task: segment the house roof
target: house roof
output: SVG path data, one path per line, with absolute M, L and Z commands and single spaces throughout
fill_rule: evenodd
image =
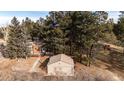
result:
M 59 55 L 52 56 L 49 61 L 48 64 L 48 65 L 51 64 L 55 63 L 59 61 L 73 65 L 74 65 L 73 59 L 70 57 L 64 54 L 57 54 Z

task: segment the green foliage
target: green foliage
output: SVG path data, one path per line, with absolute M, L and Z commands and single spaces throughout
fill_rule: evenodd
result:
M 4 38 L 4 34 L 0 28 L 0 39 L 3 39 Z
M 7 44 L 6 50 L 7 52 L 7 57 L 12 58 L 26 58 L 29 54 L 28 45 L 27 38 L 27 34 L 25 30 L 24 30 L 22 26 L 20 26 L 19 22 L 16 17 L 12 17 L 14 18 L 11 20 L 11 25 L 9 27 L 8 39 Z
M 115 43 L 116 41 L 116 36 L 120 41 L 124 40 L 122 39 L 124 35 L 124 30 L 123 23 L 124 19 L 122 16 L 119 20 L 118 24 L 116 25 L 114 24 L 113 19 L 108 19 L 108 13 L 104 11 L 97 11 L 93 12 L 89 11 L 56 11 L 58 12 L 53 11 L 48 13 L 50 14 L 45 18 L 47 19 L 40 18 L 35 22 L 34 22 L 30 19 L 28 17 L 24 20 L 23 20 L 21 26 L 15 17 L 14 19 L 13 17 L 12 23 L 10 26 L 10 30 L 8 42 L 9 49 L 8 50 L 8 54 L 15 58 L 18 57 L 23 57 L 28 55 L 26 51 L 24 55 L 23 52 L 28 50 L 27 46 L 27 40 L 31 40 L 36 41 L 36 37 L 41 43 L 42 41 L 42 48 L 46 49 L 47 52 L 50 52 L 54 54 L 64 53 L 73 57 L 77 60 L 77 61 L 82 62 L 82 55 L 86 55 L 87 59 L 87 62 L 89 66 L 92 60 L 92 51 L 95 44 L 100 40 L 111 43 Z M 26 42 L 23 44 L 24 40 Z M 19 43 L 17 45 L 17 42 L 21 42 Z M 119 30 L 118 32 L 116 31 Z M 16 52 L 19 51 L 21 52 Z M 17 55 L 19 56 L 14 56 Z
M 124 12 L 122 11 L 121 10 L 121 14 L 117 24 L 114 25 L 114 32 L 117 38 L 121 43 L 120 45 L 124 46 Z
M 79 58 L 81 63 L 82 58 L 82 54 L 86 54 L 88 58 L 89 57 L 90 57 L 93 45 L 97 42 L 105 29 L 104 27 L 107 17 L 107 13 L 105 12 L 98 12 L 76 11 L 72 12 L 74 11 L 69 12 L 71 11 L 60 11 L 58 12 L 50 12 L 50 14 L 45 21 L 44 26 L 44 30 L 43 30 L 41 35 L 43 36 L 44 45 L 47 50 L 54 53 L 54 54 L 59 53 L 63 53 L 68 54 L 72 56 L 77 56 L 78 60 Z M 57 27 L 52 24 L 56 23 L 57 25 Z

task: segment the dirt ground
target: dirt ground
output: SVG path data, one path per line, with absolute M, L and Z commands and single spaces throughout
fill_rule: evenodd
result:
M 35 57 L 31 57 L 31 58 L 26 59 L 28 60 L 22 59 L 18 59 L 18 61 L 14 59 L 9 60 L 11 59 L 4 59 L 0 60 L 0 70 L 9 69 L 13 70 L 11 71 L 19 70 L 26 71 L 30 70 L 30 68 L 33 64 L 36 59 Z
M 38 58 L 39 57 L 31 57 L 26 60 L 22 59 L 19 59 L 17 63 L 17 60 L 4 59 L 0 60 L 0 80 L 87 80 L 93 80 L 91 81 L 98 80 L 124 80 L 124 74 L 123 69 L 116 67 L 116 64 L 114 68 L 111 62 L 105 62 L 101 60 L 97 59 L 91 66 L 92 67 L 88 67 L 80 63 L 76 63 L 75 66 L 75 76 L 73 77 L 47 77 L 46 68 L 45 69 L 41 69 L 41 65 L 39 64 L 37 65 L 36 70 L 38 72 L 30 72 L 31 69 L 35 62 Z M 47 58 L 49 57 L 41 57 L 41 62 Z
M 13 71 L 19 71 L 30 72 L 30 70 L 35 62 L 38 58 L 39 57 L 29 57 L 31 58 L 23 59 L 17 59 L 19 60 L 13 59 L 6 59 L 4 58 L 0 60 L 0 70 L 9 69 L 11 69 Z M 45 60 L 46 57 L 42 57 L 39 59 L 44 60 Z
M 75 66 L 75 70 L 77 74 L 78 72 L 78 76 L 79 75 L 83 74 L 81 75 L 86 78 L 83 79 L 90 78 L 88 80 L 94 80 L 92 81 L 96 80 L 100 81 L 98 80 L 102 81 L 100 80 L 104 81 L 119 80 L 124 80 L 117 75 L 117 74 L 112 72 L 112 71 L 102 68 L 98 67 L 94 65 L 92 65 L 89 67 L 86 66 L 81 64 L 82 63 L 76 63 Z
M 110 51 L 106 50 L 107 51 L 99 51 L 99 53 L 94 57 L 96 58 L 94 63 L 93 64 L 93 65 L 102 69 L 110 71 L 116 74 L 121 78 L 124 80 L 124 54 L 119 52 L 114 51 Z
M 124 70 L 122 69 L 116 68 L 113 64 L 107 63 L 103 61 L 99 60 L 96 60 L 97 63 L 93 64 L 95 66 L 104 70 L 106 70 L 110 71 L 115 74 L 122 80 L 124 80 Z

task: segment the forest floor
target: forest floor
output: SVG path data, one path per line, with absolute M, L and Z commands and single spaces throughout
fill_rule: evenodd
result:
M 96 60 L 93 64 L 93 65 L 102 69 L 108 70 L 116 74 L 121 78 L 124 80 L 124 54 L 116 51 L 109 51 L 105 50 L 107 51 L 100 51 L 96 56 Z
M 120 80 L 124 80 L 124 79 L 117 75 L 117 73 L 115 73 L 112 71 L 99 67 L 95 65 L 92 65 L 89 67 L 86 66 L 81 64 L 82 63 L 76 63 L 75 66 L 76 66 L 75 69 L 76 73 L 78 73 L 78 76 L 77 76 L 79 79 L 79 81 L 82 76 L 83 78 L 83 80 L 91 80 L 95 81 L 93 80 L 98 81 L 112 81 L 115 80 L 113 81 L 118 80 L 116 81 Z M 102 66 L 103 66 L 102 62 L 101 65 Z
M 117 62 L 116 61 L 114 65 L 108 62 L 107 62 L 100 60 L 96 60 L 96 63 L 92 64 L 96 67 L 101 68 L 101 69 L 110 71 L 116 75 L 116 76 L 120 78 L 120 80 L 124 80 L 124 70 L 120 68 L 122 67 L 120 66 L 121 67 L 117 67 L 117 64 L 119 66 Z
M 88 67 L 80 63 L 76 63 L 75 66 L 75 76 L 74 78 L 70 78 L 70 76 L 68 79 L 66 78 L 66 80 L 98 80 L 124 80 L 124 59 L 123 55 L 116 52 L 100 51 L 100 53 L 96 55 L 95 61 L 90 65 L 92 66 Z M 41 68 L 39 63 L 36 67 L 36 72 L 31 72 L 31 69 L 34 64 L 38 58 L 39 57 L 29 57 L 31 58 L 27 58 L 27 60 L 21 59 L 17 62 L 17 60 L 13 60 L 2 58 L 0 61 L 0 80 L 65 80 L 65 79 L 60 79 L 60 77 L 56 79 L 54 78 L 56 77 L 49 78 L 51 77 L 46 77 L 47 76 L 46 69 L 46 67 L 42 69 Z M 41 62 L 47 58 L 49 57 L 41 57 Z M 46 66 L 46 65 L 47 64 L 43 65 Z M 44 77 L 42 76 L 46 76 Z

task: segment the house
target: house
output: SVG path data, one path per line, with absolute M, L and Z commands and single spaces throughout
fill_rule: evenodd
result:
M 74 62 L 72 58 L 64 54 L 57 54 L 59 55 L 52 56 L 49 61 L 47 65 L 47 71 L 48 75 L 59 76 L 73 76 L 74 74 Z
M 34 42 L 29 42 L 29 48 L 32 56 L 33 54 L 33 56 L 36 55 L 34 56 L 39 56 L 40 54 L 40 45 L 38 43 Z

